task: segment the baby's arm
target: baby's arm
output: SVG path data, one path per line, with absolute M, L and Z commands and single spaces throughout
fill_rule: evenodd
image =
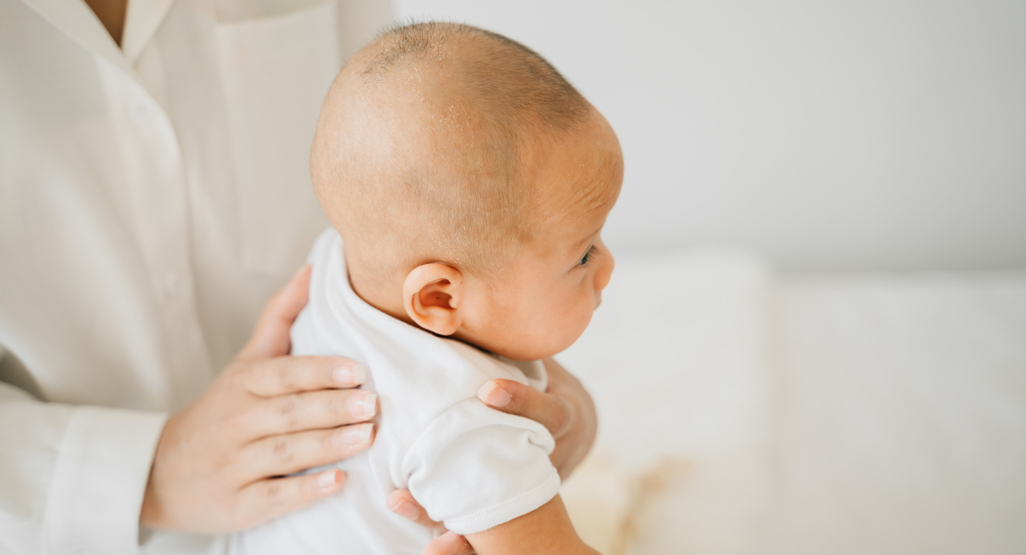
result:
M 586 545 L 578 536 L 573 527 L 561 498 L 557 494 L 553 499 L 532 512 L 487 530 L 465 536 L 479 555 L 543 555 L 547 554 L 560 555 L 598 555 L 597 551 Z

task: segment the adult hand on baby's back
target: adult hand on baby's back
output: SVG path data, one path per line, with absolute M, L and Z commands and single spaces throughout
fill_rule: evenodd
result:
M 338 491 L 346 478 L 337 468 L 303 476 L 281 477 L 309 468 L 343 459 L 367 448 L 372 440 L 372 423 L 355 424 L 372 418 L 376 410 L 376 396 L 353 388 L 365 381 L 364 371 L 349 360 L 337 357 L 290 357 L 289 328 L 307 302 L 310 271 L 305 267 L 268 303 L 248 344 L 197 401 L 169 419 L 159 440 L 141 510 L 140 524 L 151 527 L 208 533 L 224 533 L 240 530 L 309 505 Z
M 478 397 L 488 405 L 502 411 L 531 419 L 544 425 L 556 440 L 556 446 L 550 458 L 562 478 L 566 478 L 586 456 L 594 441 L 597 430 L 597 417 L 593 402 L 581 383 L 551 358 L 543 360 L 549 379 L 547 392 L 543 392 L 511 380 L 493 380 L 486 383 L 478 392 Z M 443 528 L 440 524 L 432 521 L 408 490 L 397 490 L 391 494 L 387 502 L 389 509 L 396 513 L 422 525 Z M 473 555 L 473 549 L 466 539 L 451 532 L 445 532 L 424 550 L 423 555 Z

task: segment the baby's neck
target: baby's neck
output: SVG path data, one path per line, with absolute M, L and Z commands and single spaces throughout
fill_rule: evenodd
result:
M 391 283 L 392 280 L 375 279 L 368 276 L 368 272 L 364 271 L 358 260 L 353 260 L 347 254 L 346 261 L 347 278 L 352 289 L 361 299 L 371 306 L 397 319 L 412 325 L 417 326 L 406 312 L 402 302 L 402 282 Z

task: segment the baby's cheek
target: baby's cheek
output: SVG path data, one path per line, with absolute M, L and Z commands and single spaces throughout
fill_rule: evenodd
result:
M 593 315 L 596 302 L 595 291 L 589 290 L 587 291 L 581 291 L 576 297 L 573 310 L 569 312 L 567 317 L 559 334 L 563 343 L 561 350 L 567 348 L 582 335 L 589 323 Z

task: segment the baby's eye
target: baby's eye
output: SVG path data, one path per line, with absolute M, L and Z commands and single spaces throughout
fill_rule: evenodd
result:
M 593 246 L 591 246 L 579 263 L 579 265 L 583 266 L 588 264 L 593 258 L 596 253 L 596 248 Z

